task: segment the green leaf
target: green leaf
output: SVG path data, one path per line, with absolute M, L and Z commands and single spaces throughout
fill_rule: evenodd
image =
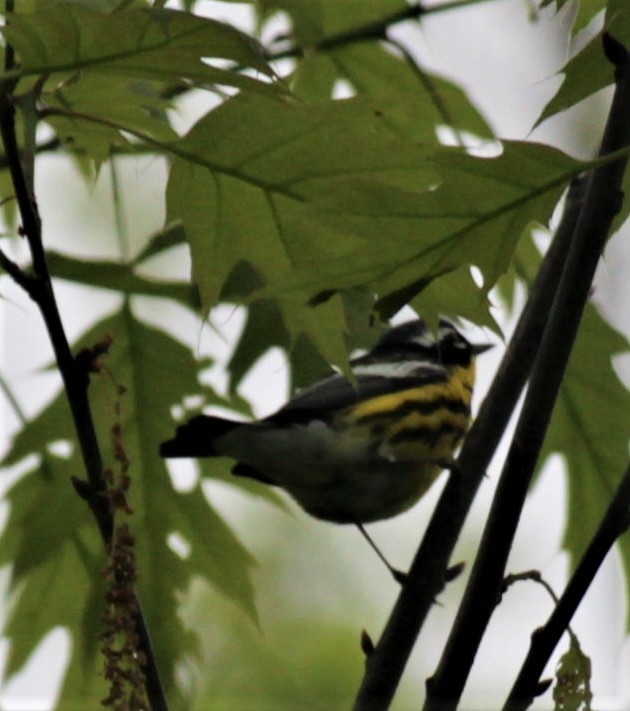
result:
M 134 266 L 139 264 L 162 252 L 182 244 L 186 244 L 185 234 L 180 224 L 167 226 L 162 230 L 150 236 L 146 245 L 136 256 L 133 260 Z
M 586 166 L 546 146 L 505 141 L 503 155 L 493 159 L 483 159 L 444 149 L 423 162 L 442 174 L 436 188 L 423 192 L 383 185 L 367 180 L 312 201 L 289 224 L 295 255 L 306 254 L 305 259 L 296 260 L 292 273 L 263 289 L 262 295 L 288 298 L 291 293 L 317 295 L 351 287 L 364 286 L 384 297 L 403 293 L 403 302 L 410 299 L 434 279 L 461 267 L 475 264 L 483 273 L 485 292 L 489 291 L 508 266 L 519 238 L 532 220 L 547 222 L 567 182 Z M 479 310 L 462 297 L 453 304 L 459 314 L 475 320 Z M 325 243 L 337 243 L 337 254 L 325 249 Z M 345 254 L 340 253 L 339 245 L 346 245 Z
M 334 192 L 365 174 L 380 185 L 403 183 L 427 188 L 435 174 L 422 160 L 425 152 L 417 146 L 396 141 L 382 124 L 379 114 L 363 101 L 328 102 L 316 105 L 288 104 L 239 95 L 205 116 L 177 146 L 167 188 L 167 222 L 182 221 L 191 248 L 194 281 L 199 285 L 204 311 L 216 304 L 229 277 L 244 260 L 266 285 L 291 274 L 299 263 L 316 264 L 322 253 L 338 258 L 362 244 L 351 235 L 342 241 L 322 233 L 298 243 L 288 226 L 291 216 L 319 194 Z M 345 351 L 343 343 L 344 324 L 341 302 L 333 301 L 312 308 L 305 305 L 313 292 L 307 291 L 279 300 L 286 327 L 293 338 L 304 332 L 325 358 L 344 367 Z
M 171 404 L 180 400 L 183 393 L 200 392 L 195 364 L 188 350 L 166 335 L 137 321 L 125 306 L 121 312 L 100 323 L 81 339 L 78 348 L 95 344 L 107 332 L 114 338 L 109 355 L 103 358 L 108 370 L 91 377 L 90 398 L 106 466 L 115 467 L 109 431 L 117 419 L 113 409 L 119 397 L 111 376 L 127 390 L 120 403 L 123 447 L 132 464 L 130 502 L 134 512 L 129 521 L 137 543 L 140 595 L 167 688 L 174 690 L 175 663 L 196 650 L 192 631 L 183 628 L 177 613 L 179 598 L 200 575 L 255 619 L 252 587 L 248 576 L 252 561 L 228 527 L 209 505 L 199 485 L 184 494 L 175 491 L 157 450 L 159 442 L 172 435 Z M 19 592 L 6 630 L 12 644 L 8 668 L 10 674 L 18 670 L 44 635 L 58 624 L 67 626 L 74 639 L 71 672 L 63 699 L 77 701 L 80 681 L 84 692 L 91 699 L 95 683 L 100 689 L 95 654 L 100 625 L 98 599 L 101 594 L 94 591 L 106 558 L 86 506 L 70 487 L 69 476 L 82 472 L 76 448 L 67 462 L 45 455 L 41 466 L 14 486 L 8 494 L 11 509 L 5 535 L 0 540 L 0 562 L 13 562 L 12 589 Z M 32 452 L 45 452 L 49 444 L 60 440 L 75 440 L 64 395 L 59 395 L 31 424 L 18 434 L 4 463 L 9 464 Z M 190 554 L 183 559 L 169 548 L 169 537 L 177 533 L 189 545 Z M 206 397 L 219 402 L 209 391 Z
M 509 312 L 513 312 L 517 283 L 521 281 L 531 286 L 534 282 L 542 260 L 540 250 L 536 247 L 533 237 L 533 229 L 541 230 L 540 225 L 533 225 L 529 237 L 520 240 L 508 270 L 497 282 L 497 288 L 502 300 Z
M 602 48 L 602 38 L 600 33 L 593 38 L 579 53 L 569 60 L 562 70 L 564 81 L 556 94 L 546 106 L 535 123 L 534 128 L 551 116 L 568 109 L 613 82 L 614 76 L 613 68 L 605 59 Z
M 89 595 L 94 588 L 104 591 L 99 571 L 104 564 L 105 558 L 96 527 L 90 519 L 89 512 L 76 495 L 70 484 L 67 462 L 47 456 L 43 464 L 26 475 L 12 487 L 7 497 L 11 507 L 8 523 L 0 542 L 0 565 L 12 564 L 12 580 L 13 600 L 4 632 L 11 643 L 6 669 L 7 677 L 19 670 L 35 647 L 47 632 L 60 625 L 76 630 L 82 625 L 83 609 L 82 604 L 69 605 L 69 593 L 79 601 L 82 596 Z M 94 644 L 98 634 L 99 617 L 88 620 L 94 626 L 92 637 Z
M 106 260 L 80 260 L 54 252 L 50 251 L 46 253 L 50 272 L 55 277 L 82 284 L 114 291 L 128 295 L 139 295 L 169 298 L 189 307 L 199 308 L 199 299 L 196 288 L 192 285 L 175 281 L 166 281 L 158 280 L 136 274 L 130 265 Z
M 568 468 L 568 514 L 563 545 L 569 551 L 571 564 L 575 566 L 595 532 L 627 464 L 628 433 L 630 429 L 630 394 L 616 376 L 611 364 L 612 355 L 628 351 L 628 344 L 625 338 L 604 321 L 593 304 L 589 303 L 586 307 L 578 335 L 539 460 L 542 464 L 553 452 L 562 453 Z M 533 282 L 542 258 L 531 239 L 521 241 L 510 275 L 502 280 L 502 293 L 511 296 L 517 279 L 529 284 Z M 627 581 L 630 580 L 630 542 L 625 535 L 619 539 L 619 547 Z
M 307 386 L 331 373 L 330 363 L 312 345 L 311 341 L 303 337 L 298 337 L 292 347 L 290 335 L 284 325 L 280 306 L 275 300 L 256 300 L 248 306 L 245 327 L 227 368 L 230 374 L 230 392 L 234 393 L 240 381 L 257 360 L 273 346 L 281 348 L 287 352 L 291 367 L 292 391 Z M 373 295 L 357 291 L 348 291 L 341 294 L 343 303 L 344 319 L 347 326 L 345 336 L 346 353 L 350 353 L 359 348 L 367 349 L 373 345 L 383 330 L 383 325 L 373 318 L 374 300 Z
M 176 10 L 147 8 L 129 8 L 115 13 L 99 13 L 77 4 L 61 4 L 30 14 L 14 14 L 10 24 L 1 28 L 5 38 L 13 45 L 20 57 L 20 76 L 45 75 L 79 70 L 98 73 L 106 77 L 112 75 L 155 80 L 182 79 L 204 86 L 219 84 L 276 92 L 274 87 L 233 71 L 217 68 L 203 62 L 204 58 L 224 59 L 250 67 L 272 78 L 273 72 L 265 60 L 262 49 L 252 38 L 228 25 Z
M 562 70 L 565 80 L 552 100 L 548 103 L 535 125 L 555 114 L 567 109 L 614 82 L 614 67 L 605 57 L 602 45 L 602 34 L 598 33 L 580 52 L 570 59 Z M 606 7 L 605 31 L 626 47 L 630 47 L 630 11 L 625 0 L 609 0 Z
M 314 0 L 310 3 L 299 0 L 259 0 L 257 4 L 261 13 L 268 14 L 278 10 L 286 11 L 291 16 L 293 33 L 297 44 L 301 46 L 311 46 L 332 35 L 379 21 L 395 12 L 406 9 L 406 4 L 401 0 L 381 0 L 377 3 L 367 2 L 360 0 Z
M 587 26 L 594 18 L 597 14 L 606 8 L 607 4 L 607 0 L 580 0 L 577 2 L 574 0 L 543 0 L 540 5 L 541 8 L 546 7 L 554 3 L 559 11 L 569 3 L 577 8 L 574 21 L 572 28 L 572 33 L 576 34 Z
M 628 351 L 628 342 L 604 321 L 593 306 L 589 305 L 586 310 L 541 455 L 540 461 L 553 452 L 563 453 L 567 465 L 569 510 L 563 545 L 569 551 L 573 566 L 579 560 L 595 532 L 627 464 L 628 436 L 630 429 L 630 394 L 619 381 L 611 366 L 611 355 Z M 630 580 L 630 539 L 624 535 L 619 542 L 626 578 Z
M 413 69 L 408 62 L 386 50 L 382 44 L 353 44 L 335 49 L 329 52 L 319 51 L 301 60 L 296 71 L 296 93 L 300 96 L 308 95 L 312 91 L 308 81 L 314 81 L 318 86 L 323 79 L 330 86 L 322 85 L 319 91 L 321 95 L 330 97 L 335 80 L 342 79 L 348 80 L 358 95 L 376 98 L 382 107 L 382 118 L 393 134 L 408 140 L 437 144 L 436 126 L 446 125 L 487 138 L 492 138 L 492 132 L 468 98 L 464 91 L 451 82 L 438 76 L 423 71 L 418 67 Z
M 49 106 L 97 117 L 104 123 L 78 121 L 72 116 L 48 116 L 46 120 L 60 139 L 74 151 L 91 158 L 101 163 L 111 156 L 111 146 L 127 145 L 128 141 L 117 127 L 121 126 L 130 131 L 142 132 L 162 142 L 172 141 L 178 136 L 168 123 L 165 113 L 170 104 L 161 98 L 155 84 L 145 81 L 130 81 L 127 77 L 109 76 L 104 80 L 103 75 L 84 73 L 81 77 L 65 83 L 53 92 L 46 92 L 44 98 Z M 106 124 L 107 120 L 113 122 L 114 126 Z
M 461 306 L 463 302 L 467 303 L 466 316 L 476 324 L 497 330 L 497 325 L 489 310 L 490 303 L 485 292 L 476 285 L 467 267 L 462 267 L 434 280 L 417 296 L 412 300 L 410 305 L 421 315 L 426 315 L 428 319 L 433 315 L 443 315 L 453 318 L 461 314 Z

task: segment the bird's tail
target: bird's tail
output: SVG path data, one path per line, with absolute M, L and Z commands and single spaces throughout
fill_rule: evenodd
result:
M 214 446 L 214 441 L 235 427 L 244 424 L 212 416 L 198 415 L 177 428 L 175 437 L 161 444 L 159 450 L 161 456 L 167 458 L 201 457 L 218 456 Z

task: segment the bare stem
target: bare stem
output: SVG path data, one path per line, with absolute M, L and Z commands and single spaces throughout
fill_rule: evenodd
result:
M 628 158 L 622 157 L 589 173 L 583 205 L 534 365 L 523 407 L 501 476 L 469 582 L 436 673 L 427 683 L 426 711 L 449 711 L 456 708 L 482 638 L 499 596 L 506 563 L 529 486 L 589 294 L 595 271 L 621 200 L 621 186 Z M 616 62 L 616 88 L 601 148 L 602 155 L 630 145 L 630 69 L 627 50 L 605 34 L 603 51 Z

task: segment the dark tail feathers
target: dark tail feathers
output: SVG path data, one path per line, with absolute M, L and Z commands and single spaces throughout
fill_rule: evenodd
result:
M 203 415 L 197 415 L 184 424 L 178 427 L 174 438 L 164 442 L 160 445 L 159 452 L 162 457 L 169 458 L 194 457 L 204 457 L 217 456 L 213 443 L 215 439 L 225 434 L 234 427 L 243 423 L 226 420 L 221 418 Z

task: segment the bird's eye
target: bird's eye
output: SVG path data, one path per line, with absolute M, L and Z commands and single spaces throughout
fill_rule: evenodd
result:
M 440 355 L 442 362 L 446 365 L 461 365 L 466 366 L 470 363 L 471 353 L 471 349 L 469 343 L 462 337 L 458 334 L 447 334 L 440 342 Z

